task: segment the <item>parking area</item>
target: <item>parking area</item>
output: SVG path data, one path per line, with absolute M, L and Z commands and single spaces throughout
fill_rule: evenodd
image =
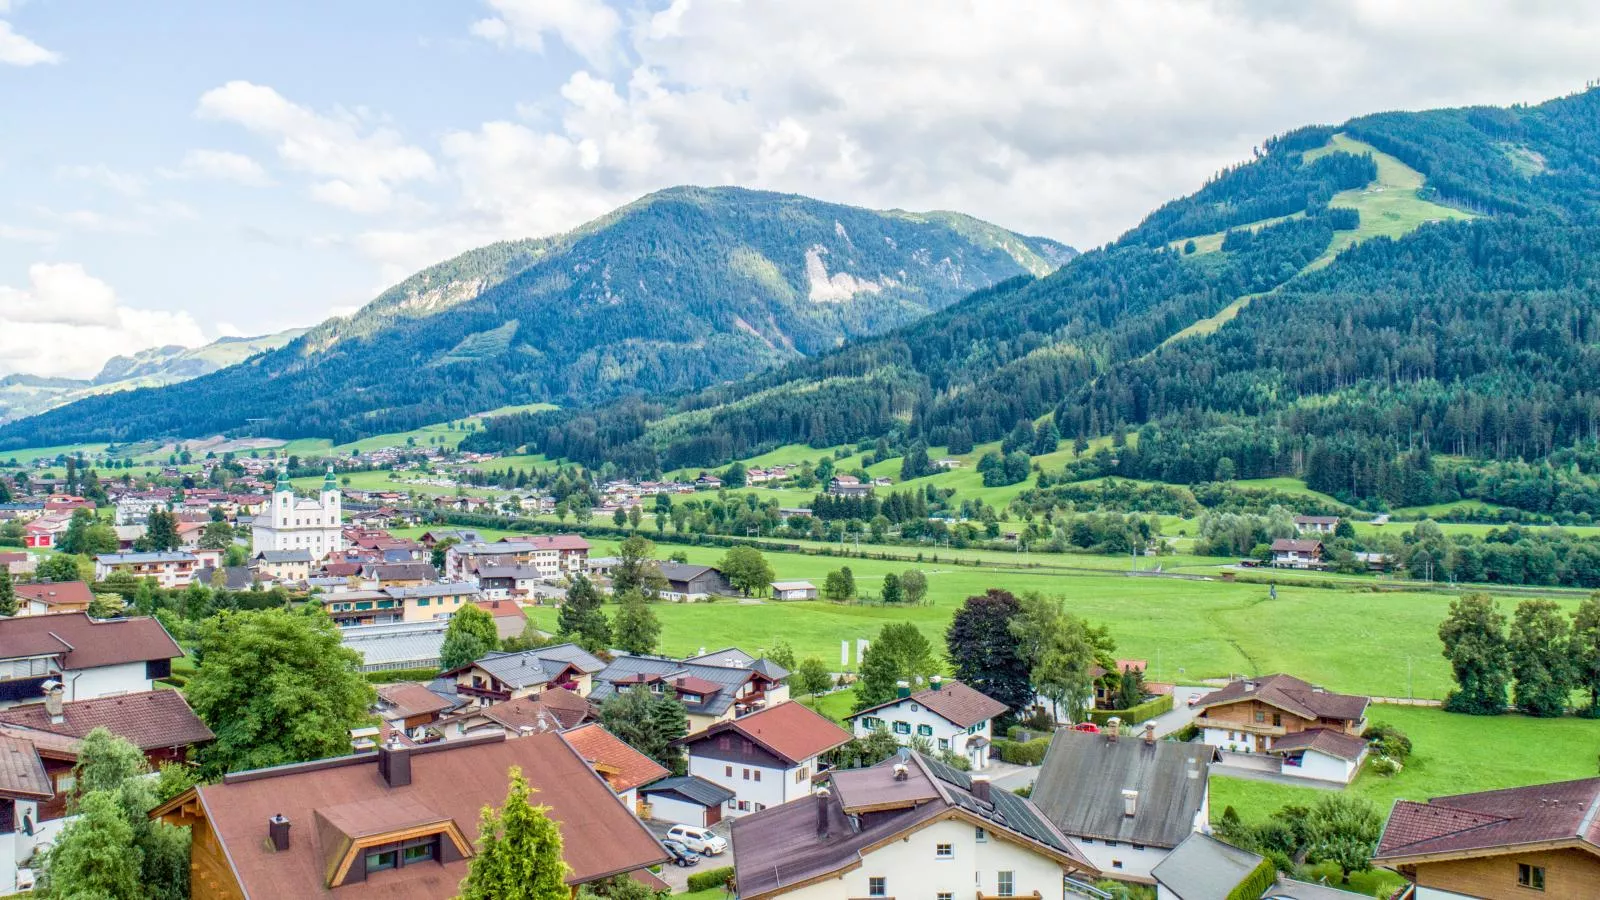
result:
M 731 844 L 731 820 L 724 820 L 710 829 L 729 841 L 729 849 L 719 855 L 702 858 L 697 865 L 690 867 L 681 867 L 671 864 L 664 866 L 661 877 L 670 884 L 675 892 L 684 890 L 689 876 L 706 870 L 733 866 L 733 852 Z M 675 823 L 646 819 L 644 823 L 658 839 L 665 839 L 667 832 Z

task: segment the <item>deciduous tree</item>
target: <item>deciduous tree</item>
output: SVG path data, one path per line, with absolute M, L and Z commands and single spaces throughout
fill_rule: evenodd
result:
M 981 595 L 969 596 L 954 616 L 946 633 L 946 651 L 956 678 L 1013 709 L 1022 708 L 1031 702 L 1033 694 L 1030 684 L 1030 663 L 1019 651 L 1019 642 L 1012 634 L 1011 623 L 1021 612 L 1021 602 L 1008 591 L 992 589 Z
M 817 696 L 833 687 L 834 679 L 825 662 L 815 657 L 808 657 L 799 664 L 798 670 L 793 673 L 790 680 L 791 686 L 798 696 Z
M 446 629 L 440 652 L 442 669 L 448 671 L 467 664 L 491 652 L 499 649 L 500 641 L 494 618 L 490 613 L 474 605 L 465 605 L 453 614 Z
M 616 596 L 619 607 L 612 626 L 613 640 L 617 647 L 631 654 L 654 654 L 658 643 L 661 627 L 653 611 L 637 588 Z
M 716 566 L 734 588 L 749 596 L 761 595 L 769 588 L 774 578 L 774 570 L 763 554 L 755 547 L 742 546 L 729 549 Z
M 909 605 L 918 606 L 922 605 L 927 595 L 927 580 L 925 575 L 919 570 L 912 569 L 902 573 L 899 577 L 900 587 L 904 602 Z
M 1526 714 L 1543 717 L 1564 715 L 1573 685 L 1573 661 L 1569 656 L 1571 649 L 1571 627 L 1554 600 L 1525 600 L 1518 604 L 1510 627 L 1508 650 L 1514 681 L 1513 695 L 1516 706 Z
M 1449 660 L 1458 687 L 1447 696 L 1444 706 L 1451 711 L 1479 715 L 1497 715 L 1504 712 L 1510 675 L 1510 659 L 1505 630 L 1505 620 L 1490 595 L 1474 592 L 1451 602 L 1447 617 L 1440 625 L 1439 636 L 1444 646 L 1443 655 Z
M 1581 603 L 1573 615 L 1571 653 L 1574 672 L 1574 686 L 1588 694 L 1589 703 L 1587 714 L 1591 716 L 1600 715 L 1600 593 L 1592 594 Z

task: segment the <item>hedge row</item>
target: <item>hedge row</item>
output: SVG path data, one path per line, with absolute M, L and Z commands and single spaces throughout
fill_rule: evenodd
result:
M 1135 725 L 1173 710 L 1173 696 L 1169 693 L 1144 702 L 1128 709 L 1120 710 L 1093 710 L 1088 713 L 1089 720 L 1098 725 L 1105 726 L 1111 717 L 1118 717 L 1124 725 Z
M 402 669 L 377 671 L 366 673 L 366 677 L 369 683 L 380 684 L 407 681 L 430 681 L 439 675 L 439 670 L 434 668 L 419 668 L 415 669 Z
M 1005 762 L 1018 765 L 1033 766 L 1041 765 L 1051 742 L 1050 738 L 1039 738 L 1023 743 L 1002 739 L 993 740 L 993 753 Z
M 1263 859 L 1251 873 L 1229 892 L 1226 900 L 1256 900 L 1277 881 L 1278 873 L 1273 863 Z
M 735 871 L 732 867 L 722 867 L 697 873 L 689 876 L 687 880 L 687 891 L 692 892 L 722 888 Z

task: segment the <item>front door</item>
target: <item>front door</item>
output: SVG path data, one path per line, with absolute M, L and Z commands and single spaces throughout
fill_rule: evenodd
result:
M 1259 735 L 1255 735 L 1255 748 L 1256 752 L 1263 752 L 1267 749 L 1265 736 Z
M 717 804 L 707 808 L 705 818 L 704 827 L 710 827 L 720 822 L 721 816 L 721 804 Z

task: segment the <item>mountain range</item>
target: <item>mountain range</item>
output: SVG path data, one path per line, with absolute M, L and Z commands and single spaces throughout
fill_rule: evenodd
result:
M 1043 276 L 1074 257 L 1074 249 L 1047 239 L 1023 236 L 955 212 L 872 211 L 795 196 L 730 188 L 681 187 L 657 192 L 561 236 L 492 244 L 426 269 L 388 290 L 351 317 L 332 319 L 248 360 L 172 386 L 87 397 L 0 429 L 0 448 L 93 440 L 118 441 L 248 431 L 274 437 L 325 436 L 341 441 L 438 422 L 471 410 L 543 401 L 569 406 L 601 403 L 624 396 L 674 394 L 734 380 L 915 321 L 981 288 L 1018 275 Z
M 210 344 L 196 348 L 173 345 L 145 349 L 130 356 L 116 356 L 107 361 L 97 375 L 89 379 L 80 379 L 14 374 L 0 378 L 0 422 L 24 418 L 91 396 L 148 387 L 157 387 L 181 382 L 237 364 L 257 354 L 282 347 L 304 333 L 306 329 L 291 329 L 259 337 L 223 337 Z
M 1563 490 L 1566 481 L 1594 481 L 1600 457 L 1600 88 L 1536 105 L 1382 113 L 1283 134 L 1194 193 L 1164 205 L 1111 245 L 1084 253 L 1051 275 L 1007 280 L 906 326 L 736 382 L 675 396 L 496 418 L 464 446 L 513 448 L 639 472 L 717 465 L 791 442 L 821 447 L 881 438 L 898 447 L 964 448 L 1046 423 L 1065 438 L 1136 437 L 1073 463 L 1058 479 L 1118 475 L 1180 483 L 1291 475 L 1340 498 L 1398 505 L 1466 495 L 1476 479 L 1549 495 L 1515 500 L 1520 509 L 1542 509 L 1596 492 Z M 1441 464 L 1445 454 L 1475 466 Z

